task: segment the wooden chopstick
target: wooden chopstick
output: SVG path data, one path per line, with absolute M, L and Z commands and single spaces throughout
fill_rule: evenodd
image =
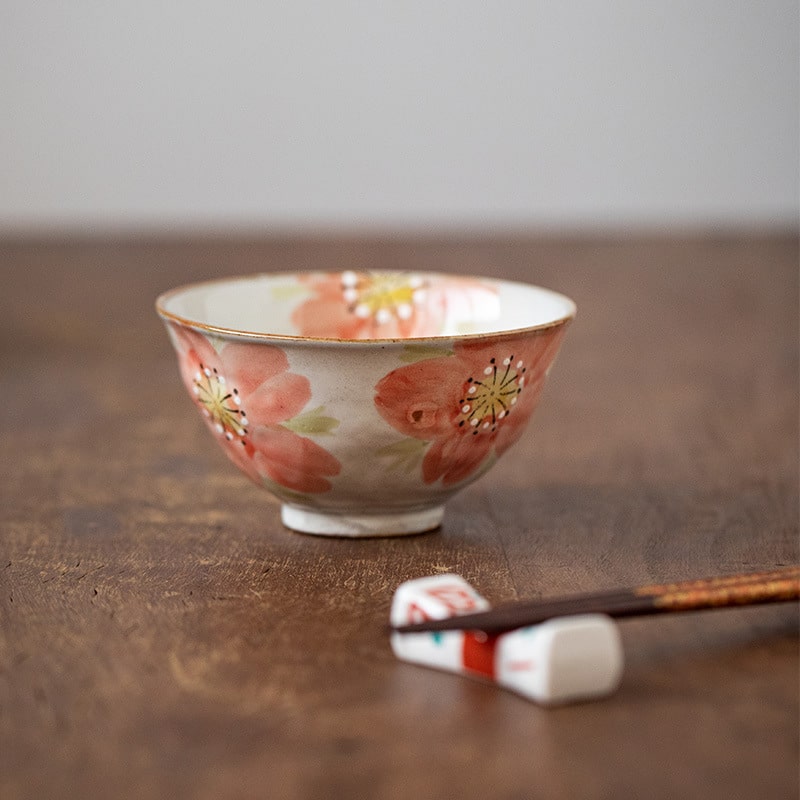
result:
M 509 603 L 484 612 L 460 615 L 393 627 L 393 631 L 400 633 L 453 630 L 478 630 L 490 635 L 543 622 L 554 617 L 591 613 L 603 613 L 615 618 L 790 601 L 800 599 L 800 565 L 772 570 L 739 574 L 589 593 L 550 599 Z

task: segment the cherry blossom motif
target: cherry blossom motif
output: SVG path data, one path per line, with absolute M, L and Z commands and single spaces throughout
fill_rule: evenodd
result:
M 342 467 L 337 459 L 310 439 L 299 435 L 280 424 L 298 416 L 311 397 L 309 382 L 305 377 L 289 372 L 287 357 L 281 349 L 272 345 L 225 342 L 218 353 L 206 337 L 192 330 L 169 325 L 177 352 L 182 379 L 210 428 L 230 459 L 259 486 L 265 477 L 286 488 L 300 492 L 323 492 L 332 488 L 327 478 L 338 474 Z
M 423 479 L 427 484 L 442 479 L 444 485 L 456 484 L 468 478 L 492 451 L 499 456 L 520 437 L 538 402 L 549 369 L 559 349 L 565 325 L 523 337 L 499 338 L 477 343 L 455 342 L 452 355 L 427 359 L 397 369 L 386 375 L 376 386 L 375 404 L 378 411 L 396 430 L 410 437 L 430 442 L 422 462 Z
M 405 338 L 438 335 L 446 318 L 458 310 L 467 319 L 472 305 L 484 302 L 490 296 L 493 306 L 496 301 L 495 290 L 476 280 L 440 276 L 432 277 L 400 272 L 345 272 L 313 275 L 305 279 L 315 295 L 295 309 L 292 320 L 301 335 L 328 338 L 362 339 L 371 338 Z

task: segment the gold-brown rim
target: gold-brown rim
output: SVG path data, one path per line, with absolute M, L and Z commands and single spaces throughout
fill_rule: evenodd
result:
M 346 344 L 351 345 L 394 344 L 467 340 L 478 337 L 482 339 L 507 337 L 527 333 L 538 333 L 569 324 L 577 315 L 577 306 L 571 298 L 559 292 L 534 284 L 500 278 L 426 271 L 381 270 L 386 274 L 408 274 L 449 278 L 479 280 L 497 284 L 504 283 L 541 291 L 559 298 L 567 303 L 571 310 L 566 314 L 554 320 L 537 325 L 491 332 L 428 336 L 356 339 L 333 337 L 319 337 L 249 331 L 212 325 L 183 317 L 165 308 L 165 303 L 176 295 L 196 288 L 257 279 L 262 277 L 289 278 L 305 275 L 332 275 L 341 274 L 342 270 L 301 270 L 297 271 L 265 272 L 196 281 L 178 286 L 161 293 L 155 300 L 156 311 L 162 319 L 209 334 L 224 338 L 247 339 L 253 341 L 306 343 L 313 344 Z

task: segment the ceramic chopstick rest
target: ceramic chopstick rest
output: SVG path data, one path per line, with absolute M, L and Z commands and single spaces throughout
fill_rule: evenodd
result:
M 398 659 L 461 674 L 482 677 L 544 705 L 553 705 L 605 696 L 616 690 L 622 674 L 623 654 L 618 629 L 613 621 L 605 615 L 590 614 L 555 619 L 495 636 L 488 636 L 480 632 L 459 630 L 391 635 L 391 646 Z M 391 610 L 391 625 L 397 625 L 487 610 L 490 605 L 471 585 L 458 575 L 444 574 L 405 582 L 396 589 Z
M 433 619 L 441 619 L 455 615 L 489 610 L 489 603 L 466 581 L 456 574 L 443 574 L 414 580 L 401 584 L 395 592 L 390 614 L 390 624 L 396 625 Z M 465 642 L 469 637 L 465 631 L 448 631 L 439 633 L 407 634 L 391 633 L 391 644 L 395 655 L 400 659 L 450 671 L 465 672 L 464 664 Z
M 621 679 L 624 660 L 618 628 L 611 618 L 597 613 L 577 616 L 554 618 L 538 625 L 522 628 L 497 636 L 494 657 L 495 680 L 503 686 L 543 704 L 557 704 L 606 696 L 616 690 Z

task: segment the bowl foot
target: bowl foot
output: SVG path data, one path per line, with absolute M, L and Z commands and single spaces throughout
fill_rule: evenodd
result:
M 320 535 L 356 538 L 400 536 L 421 533 L 435 529 L 441 524 L 444 513 L 444 505 L 420 511 L 377 514 L 335 514 L 309 510 L 283 504 L 281 514 L 283 524 L 290 529 L 304 533 Z

